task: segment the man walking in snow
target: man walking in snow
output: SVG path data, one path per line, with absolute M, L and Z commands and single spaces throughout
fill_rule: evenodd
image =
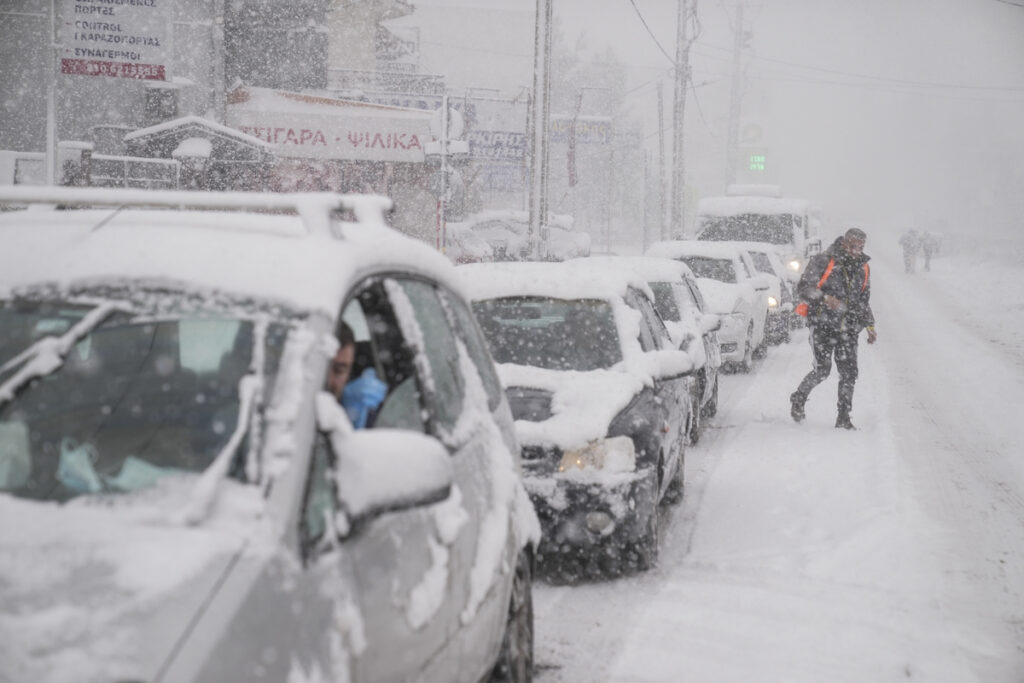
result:
M 803 421 L 805 404 L 811 390 L 829 376 L 834 356 L 839 375 L 837 428 L 854 429 L 850 416 L 855 382 L 858 376 L 857 353 L 859 333 L 867 328 L 867 342 L 872 345 L 876 340 L 873 314 L 870 305 L 870 257 L 862 253 L 867 237 L 861 229 L 851 228 L 824 252 L 811 258 L 797 287 L 798 298 L 807 305 L 798 306 L 798 311 L 807 316 L 814 362 L 814 366 L 791 396 L 791 415 L 796 422 Z

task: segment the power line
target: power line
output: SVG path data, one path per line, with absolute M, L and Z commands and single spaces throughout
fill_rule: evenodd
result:
M 642 24 L 659 49 L 669 62 L 675 67 L 676 65 L 675 59 L 671 56 L 669 54 L 661 44 L 656 37 L 637 6 L 635 0 L 629 0 L 629 1 Z

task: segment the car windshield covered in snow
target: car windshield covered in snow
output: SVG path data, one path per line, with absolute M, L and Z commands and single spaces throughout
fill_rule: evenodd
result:
M 695 277 L 712 279 L 728 283 L 737 283 L 737 277 L 733 262 L 729 259 L 686 255 L 678 257 L 690 267 Z
M 766 242 L 778 245 L 788 245 L 793 241 L 794 217 L 790 214 L 765 215 L 752 213 L 732 216 L 701 216 L 700 221 L 701 231 L 697 239 L 711 241 L 743 241 Z
M 501 298 L 477 301 L 472 306 L 489 344 L 496 363 L 506 363 L 558 370 L 589 371 L 613 366 L 623 358 L 612 309 L 607 301 L 593 299 L 569 300 L 531 296 Z
M 17 299 L 0 304 L 0 490 L 28 498 L 63 501 L 84 494 L 123 492 L 144 488 L 166 475 L 203 472 L 230 443 L 238 456 L 248 451 L 238 426 L 249 423 L 239 409 L 245 404 L 239 387 L 245 374 L 259 375 L 267 387 L 277 367 L 282 330 L 235 317 L 192 317 L 188 314 L 141 314 L 124 305 L 98 305 L 58 299 Z M 231 475 L 244 480 L 244 458 L 235 457 Z

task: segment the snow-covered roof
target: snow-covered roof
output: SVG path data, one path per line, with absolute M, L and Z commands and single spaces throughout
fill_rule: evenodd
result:
M 736 243 L 716 241 L 680 240 L 653 243 L 646 251 L 644 255 L 674 259 L 683 256 L 700 256 L 712 258 L 720 258 L 732 260 L 736 258 L 739 252 L 739 248 Z
M 721 196 L 704 198 L 699 201 L 697 211 L 698 215 L 711 216 L 728 216 L 748 214 L 804 214 L 808 213 L 809 201 L 802 199 L 766 197 L 760 196 Z
M 134 131 L 125 135 L 123 139 L 127 142 L 192 126 L 206 128 L 217 133 L 243 142 L 249 145 L 270 149 L 272 145 L 256 137 L 249 135 L 238 130 L 198 116 L 185 116 Z
M 632 269 L 648 282 L 675 282 L 694 275 L 691 270 L 684 262 L 665 257 L 655 256 L 592 256 L 582 260 L 597 264 L 603 264 L 613 267 L 626 267 Z
M 6 247 L 0 251 L 0 293 L 23 287 L 53 283 L 60 287 L 101 282 L 144 281 L 170 283 L 187 291 L 213 291 L 285 304 L 303 311 L 319 311 L 333 317 L 340 309 L 344 295 L 361 273 L 374 266 L 425 274 L 457 288 L 453 267 L 440 253 L 385 226 L 380 209 L 388 200 L 371 197 L 354 200 L 331 194 L 288 195 L 232 193 L 198 193 L 118 190 L 31 188 L 0 189 L 0 203 L 24 201 L 36 195 L 67 197 L 70 204 L 90 196 L 113 207 L 104 209 L 11 211 L 0 214 L 0 236 Z M 280 209 L 291 201 L 299 216 L 238 211 L 162 210 L 138 208 L 118 209 L 117 199 L 153 197 L 155 201 L 190 199 L 225 208 L 250 203 Z M 358 223 L 330 222 L 327 210 L 348 202 L 360 218 Z M 375 201 L 377 220 L 373 220 Z
M 526 210 L 504 209 L 488 209 L 470 215 L 461 223 L 471 226 L 495 220 L 525 223 L 529 223 L 529 214 Z M 549 214 L 547 225 L 559 227 L 572 231 L 574 223 L 572 215 L 562 214 Z
M 602 299 L 610 301 L 622 297 L 631 286 L 645 292 L 653 298 L 645 280 L 627 267 L 614 268 L 605 264 L 591 263 L 584 259 L 560 263 L 544 262 L 509 262 L 462 265 L 457 269 L 469 297 L 474 300 L 511 296 L 543 296 L 562 299 Z
M 235 110 L 258 111 L 272 111 L 286 113 L 309 114 L 327 114 L 331 115 L 348 114 L 365 117 L 404 118 L 429 122 L 433 115 L 433 111 L 334 98 L 329 96 L 299 93 L 252 86 L 238 87 L 228 94 L 228 106 Z

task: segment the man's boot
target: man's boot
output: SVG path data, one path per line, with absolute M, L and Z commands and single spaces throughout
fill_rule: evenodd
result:
M 841 413 L 837 417 L 835 427 L 849 430 L 855 430 L 856 428 L 852 423 L 849 414 Z
M 805 417 L 805 412 L 804 407 L 806 400 L 806 396 L 799 393 L 800 392 L 795 392 L 790 396 L 791 406 L 791 417 L 796 422 L 801 422 Z

